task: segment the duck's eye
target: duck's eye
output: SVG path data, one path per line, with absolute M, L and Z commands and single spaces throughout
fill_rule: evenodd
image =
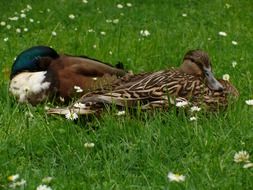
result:
M 208 78 L 209 74 L 209 73 L 205 71 L 205 74 Z

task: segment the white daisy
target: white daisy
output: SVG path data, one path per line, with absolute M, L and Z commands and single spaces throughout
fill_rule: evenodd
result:
M 8 178 L 9 181 L 13 181 L 12 182 L 17 180 L 17 178 L 18 180 L 20 176 L 18 175 L 20 174 L 16 174 L 14 175 L 8 176 L 7 180 Z
M 124 111 L 119 111 L 115 114 L 118 116 L 120 116 L 125 115 L 125 111 L 123 110 Z
M 31 5 L 28 4 L 27 7 L 27 9 L 31 10 L 32 9 Z
M 100 14 L 103 12 L 98 8 L 97 7 L 97 12 Z
M 230 77 L 230 75 L 229 74 L 225 74 L 222 76 L 223 80 L 229 81 Z
M 83 92 L 83 89 L 82 88 L 78 86 L 74 86 L 74 90 L 75 89 L 77 93 L 79 93 Z
M 10 39 L 7 37 L 5 39 L 4 37 L 4 42 L 6 42 Z
M 249 105 L 253 106 L 253 99 L 249 100 L 247 100 L 245 101 L 247 105 Z
M 65 102 L 65 101 L 64 97 L 62 97 L 60 96 L 59 98 L 61 102 Z
M 234 162 L 238 163 L 241 162 L 248 162 L 249 160 L 249 153 L 246 151 L 242 151 L 244 150 L 240 151 L 237 153 L 235 153 L 234 158 Z
M 123 5 L 121 4 L 117 4 L 117 8 L 122 9 L 123 7 Z
M 112 23 L 113 22 L 115 24 L 119 23 L 119 19 L 113 19 Z
M 96 32 L 92 29 L 88 29 L 88 32 L 92 33 L 90 32 Z
M 225 7 L 229 9 L 231 6 L 231 5 L 227 3 L 226 2 Z
M 237 64 L 237 62 L 235 61 L 232 62 L 232 67 L 235 68 Z
M 176 102 L 176 107 L 184 107 L 189 104 L 188 101 L 178 101 L 180 102 Z
M 78 117 L 77 113 L 69 111 L 67 114 L 65 114 L 66 119 L 71 120 L 76 120 Z
M 14 21 L 16 21 L 20 18 L 16 16 L 14 17 L 9 17 L 9 20 Z
M 26 111 L 25 113 L 25 117 L 26 116 L 30 118 L 34 118 L 34 116 L 30 111 Z
M 2 21 L 0 23 L 1 26 L 5 26 L 6 24 L 6 22 Z
M 132 4 L 130 3 L 126 3 L 127 8 L 128 7 L 132 7 Z
M 32 24 L 34 21 L 34 19 L 30 18 L 29 20 Z
M 22 18 L 26 18 L 26 14 L 23 13 L 19 16 Z
M 78 102 L 79 103 L 75 103 L 74 106 L 74 107 L 79 108 L 83 108 L 81 109 L 86 108 L 86 104 L 85 104 Z
M 253 163 L 249 162 L 251 163 L 244 164 L 243 168 L 247 169 L 248 168 L 252 168 L 253 167 Z
M 45 106 L 44 109 L 45 110 L 49 110 L 51 108 L 49 106 Z
M 43 183 L 49 184 L 53 179 L 53 177 L 47 176 L 48 177 L 44 177 L 42 180 L 42 184 Z
M 223 37 L 227 36 L 227 33 L 222 31 L 221 31 L 218 33 L 220 36 L 225 36 Z
M 183 17 L 187 17 L 187 14 L 185 13 L 182 14 Z
M 17 184 L 17 186 L 22 186 L 26 185 L 26 180 L 22 179 L 21 180 L 21 181 L 16 182 Z
M 102 31 L 99 33 L 102 35 L 106 35 L 106 32 Z
M 193 116 L 194 117 L 190 117 L 190 121 L 196 121 L 197 119 L 197 118 Z
M 75 20 L 75 15 L 71 14 L 68 16 L 68 17 L 73 20 L 74 18 Z
M 147 30 L 141 30 L 140 33 L 141 36 L 146 37 L 150 35 L 150 32 Z
M 51 34 L 53 35 L 51 36 L 56 36 L 58 34 L 54 31 L 53 30 Z
M 19 28 L 17 28 L 16 31 L 17 33 L 21 33 L 21 29 Z
M 11 25 L 7 25 L 6 27 L 8 30 L 11 29 Z
M 87 148 L 92 148 L 96 145 L 94 143 L 90 143 L 88 142 L 84 144 L 84 147 Z
M 233 46 L 234 45 L 238 45 L 238 42 L 234 41 L 232 41 Z
M 82 2 L 86 4 L 88 3 L 88 0 L 83 0 Z
M 25 186 L 26 184 L 26 180 L 22 179 L 20 181 L 14 182 L 9 185 L 10 188 L 15 189 L 19 187 Z
M 197 106 L 192 106 L 191 108 L 191 112 L 195 112 L 196 111 L 197 112 L 201 110 L 202 109 Z
M 42 184 L 40 185 L 35 189 L 38 190 L 52 190 L 52 188 L 46 185 Z
M 172 183 L 172 181 L 181 182 L 185 181 L 185 176 L 184 175 L 176 174 L 175 174 L 171 172 L 169 172 L 167 178 L 168 176 L 168 178 Z
M 24 28 L 23 30 L 24 32 L 28 32 L 28 28 Z

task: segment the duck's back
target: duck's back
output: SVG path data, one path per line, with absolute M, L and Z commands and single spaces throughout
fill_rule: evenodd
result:
M 108 91 L 108 95 L 113 92 L 121 93 L 126 92 L 130 93 L 131 92 L 133 93 L 133 97 L 139 93 L 140 93 L 139 97 L 145 96 L 150 96 L 153 92 L 157 92 L 161 96 L 166 93 L 169 95 L 185 97 L 186 96 L 193 91 L 197 92 L 202 89 L 205 85 L 201 78 L 181 72 L 180 70 L 172 69 L 150 73 L 144 73 L 136 75 L 127 75 L 119 79 L 114 83 L 113 83 L 111 87 L 104 92 Z M 94 92 L 100 94 L 101 92 L 97 91 L 99 92 Z
M 196 94 L 203 93 L 205 90 L 205 84 L 200 78 L 193 75 L 186 74 L 181 72 L 180 70 L 170 69 L 171 70 L 160 71 L 152 73 L 143 73 L 138 75 L 126 76 L 120 79 L 107 89 L 101 89 L 95 92 L 87 94 L 81 98 L 79 102 L 89 105 L 96 105 L 96 107 L 101 103 L 113 103 L 120 106 L 131 106 L 141 104 L 146 104 L 147 102 L 158 101 L 168 101 L 169 97 L 173 98 L 180 97 L 184 98 L 188 98 Z
M 109 85 L 119 77 L 124 75 L 127 73 L 123 69 L 119 69 L 105 63 L 90 59 L 81 57 L 68 56 L 64 55 L 60 55 L 59 59 L 52 61 L 48 70 L 51 77 L 51 81 L 55 81 L 55 88 L 58 95 L 67 99 L 75 95 L 75 88 L 80 88 L 81 94 L 103 87 L 105 85 Z

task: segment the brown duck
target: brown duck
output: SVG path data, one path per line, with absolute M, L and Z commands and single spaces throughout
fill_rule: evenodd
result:
M 238 96 L 238 92 L 232 84 L 227 81 L 221 80 L 216 80 L 212 72 L 210 59 L 209 59 L 208 54 L 200 50 L 194 50 L 186 53 L 183 59 L 183 62 L 180 68 L 141 74 L 133 75 L 127 75 L 116 81 L 110 86 L 87 94 L 82 97 L 70 107 L 61 109 L 52 109 L 48 110 L 48 113 L 59 114 L 66 114 L 70 112 L 80 114 L 87 114 L 101 112 L 106 105 L 115 105 L 122 108 L 126 107 L 135 108 L 139 107 L 142 109 L 166 108 L 178 101 L 187 100 L 193 105 L 204 105 L 204 106 L 216 109 L 220 106 L 226 107 L 228 103 L 228 99 L 229 95 L 237 97 Z

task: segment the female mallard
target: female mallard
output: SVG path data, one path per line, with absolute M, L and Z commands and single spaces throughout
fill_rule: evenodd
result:
M 107 105 L 113 104 L 119 107 L 139 107 L 142 109 L 161 108 L 165 108 L 179 100 L 186 100 L 195 105 L 203 104 L 214 107 L 220 104 L 227 104 L 228 95 L 231 94 L 237 97 L 238 93 L 237 90 L 228 82 L 221 80 L 219 81 L 215 79 L 211 71 L 211 64 L 208 56 L 205 52 L 198 50 L 189 51 L 184 57 L 182 66 L 178 69 L 171 69 L 163 71 L 133 75 L 127 75 L 118 80 L 106 90 L 105 88 L 85 95 L 72 106 L 64 109 L 48 109 L 48 113 L 65 114 L 72 112 L 80 114 L 86 114 L 99 112 Z
M 63 100 L 69 99 L 74 96 L 74 92 L 87 92 L 91 90 L 103 86 L 101 85 L 109 84 L 118 78 L 123 76 L 127 73 L 123 69 L 114 67 L 109 64 L 93 59 L 87 57 L 81 56 L 80 57 L 67 55 L 59 54 L 52 48 L 45 46 L 35 46 L 24 51 L 17 57 L 12 67 L 10 79 L 10 91 L 16 98 L 17 96 L 19 102 L 29 102 L 33 104 L 39 103 L 49 97 L 54 96 L 59 97 Z M 122 65 L 118 64 L 119 68 Z

